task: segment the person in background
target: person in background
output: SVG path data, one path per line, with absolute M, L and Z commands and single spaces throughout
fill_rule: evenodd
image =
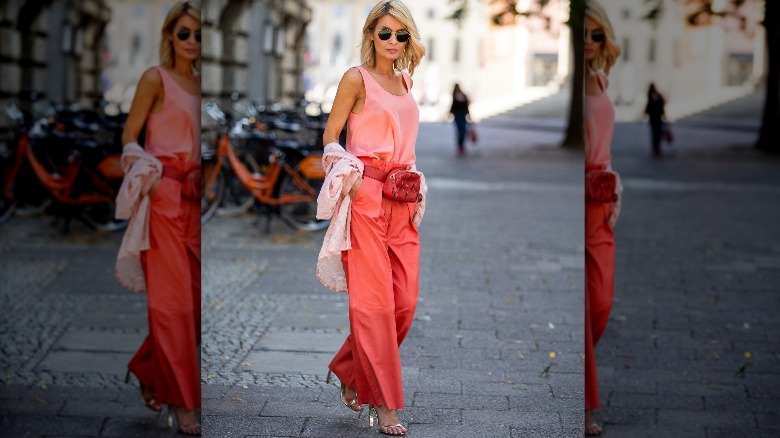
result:
M 651 133 L 651 138 L 652 154 L 657 157 L 661 155 L 661 144 L 665 119 L 665 99 L 657 90 L 654 83 L 650 83 L 647 94 L 647 101 L 644 113 L 648 116 Z
M 465 143 L 468 127 L 469 106 L 470 100 L 466 94 L 461 90 L 460 85 L 456 83 L 453 90 L 452 101 L 450 112 L 453 116 L 457 135 L 456 139 L 457 143 L 457 152 L 458 156 L 462 156 L 466 154 L 465 147 Z

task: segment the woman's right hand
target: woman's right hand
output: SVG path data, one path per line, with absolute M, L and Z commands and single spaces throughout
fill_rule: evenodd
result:
M 350 190 L 349 193 L 350 198 L 354 198 L 354 197 L 358 191 L 363 182 L 363 177 L 361 176 L 355 181 Z

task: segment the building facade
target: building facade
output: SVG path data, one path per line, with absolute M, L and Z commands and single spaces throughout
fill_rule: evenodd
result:
M 421 0 L 407 3 L 417 25 L 427 53 L 414 75 L 415 86 L 412 92 L 420 105 L 423 119 L 438 120 L 445 116 L 449 107 L 453 85 L 458 82 L 466 93 L 470 95 L 477 109 L 483 102 L 494 108 L 514 105 L 536 89 L 556 88 L 565 83 L 569 71 L 570 49 L 568 28 L 563 23 L 568 12 L 568 1 L 551 0 L 542 12 L 550 19 L 539 17 L 518 20 L 515 25 L 499 26 L 493 25 L 490 18 L 495 6 L 488 2 L 473 0 L 468 1 L 469 12 L 460 24 L 450 19 L 451 6 L 448 0 Z M 312 3 L 314 19 L 308 29 L 305 47 L 305 79 L 308 99 L 328 103 L 332 102 L 338 82 L 348 68 L 360 64 L 359 51 L 362 27 L 369 12 L 376 0 L 323 0 Z M 535 0 L 523 0 L 519 6 L 531 11 L 536 5 Z
M 312 11 L 305 0 L 203 0 L 202 5 L 203 31 L 202 62 L 202 94 L 204 99 L 228 100 L 232 94 L 258 102 L 276 101 L 287 105 L 301 98 L 303 94 L 303 47 L 306 28 L 312 17 Z
M 0 0 L 0 98 L 24 98 L 25 94 L 33 92 L 41 98 L 58 102 L 74 102 L 89 104 L 102 95 L 101 70 L 105 29 L 111 18 L 111 11 L 106 0 L 58 0 L 44 1 L 22 0 Z
M 647 12 L 647 4 L 641 0 L 616 0 L 603 3 L 615 28 L 616 36 L 622 51 L 621 57 L 610 74 L 610 95 L 617 104 L 628 107 L 623 113 L 633 118 L 641 116 L 646 98 L 646 90 L 652 81 L 673 106 L 672 115 L 682 115 L 717 102 L 717 96 L 730 97 L 735 89 L 754 86 L 760 81 L 764 68 L 764 32 L 759 23 L 761 19 L 761 4 L 755 0 L 745 0 L 737 12 L 745 17 L 744 23 L 730 16 L 714 17 L 710 23 L 694 26 L 687 22 L 686 17 L 691 11 L 683 2 L 665 1 L 663 13 L 655 23 L 643 18 Z M 718 0 L 712 5 L 719 12 L 725 12 L 731 2 Z M 685 106 L 676 111 L 674 105 Z

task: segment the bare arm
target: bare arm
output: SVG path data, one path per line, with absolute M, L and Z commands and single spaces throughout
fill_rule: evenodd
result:
M 323 144 L 327 145 L 332 142 L 338 142 L 339 136 L 347 120 L 351 111 L 359 112 L 362 108 L 365 98 L 365 94 L 362 81 L 362 77 L 360 73 L 357 69 L 350 69 L 344 75 L 340 81 L 334 101 L 323 135 Z
M 163 100 L 163 90 L 162 79 L 158 71 L 154 67 L 146 70 L 139 80 L 131 107 L 127 117 L 122 135 L 122 145 L 138 141 L 138 136 L 149 113 L 154 109 L 160 106 Z
M 334 101 L 323 135 L 323 144 L 326 145 L 333 142 L 338 142 L 340 134 L 349 116 L 352 111 L 358 112 L 362 109 L 365 99 L 365 95 L 361 73 L 356 69 L 350 69 L 344 75 L 340 81 Z M 350 197 L 354 196 L 362 183 L 362 176 L 356 180 L 349 193 Z

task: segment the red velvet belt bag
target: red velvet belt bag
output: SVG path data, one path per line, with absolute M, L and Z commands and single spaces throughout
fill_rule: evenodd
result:
M 406 167 L 395 167 L 388 171 L 383 170 L 369 165 L 365 165 L 363 176 L 377 180 L 384 183 L 383 188 L 383 197 L 400 202 L 419 202 L 422 198 L 420 191 L 421 179 L 419 174 L 410 170 Z
M 586 168 L 585 179 L 585 190 L 586 200 L 593 202 L 606 203 L 617 201 L 617 195 L 615 192 L 617 183 L 616 174 L 613 172 L 600 167 Z

